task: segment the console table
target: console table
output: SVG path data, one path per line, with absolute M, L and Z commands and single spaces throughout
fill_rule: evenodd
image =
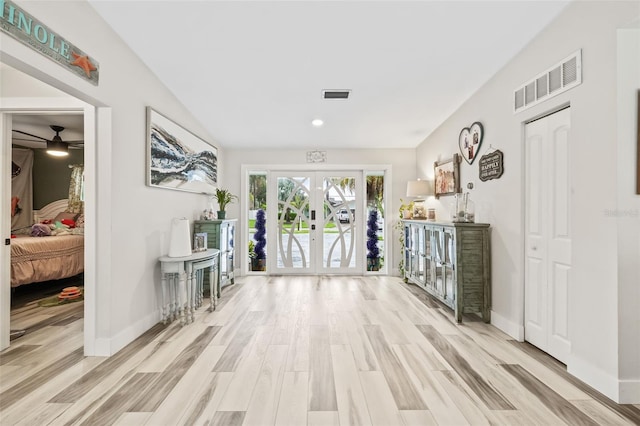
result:
M 203 304 L 203 289 L 204 271 L 208 270 L 210 294 L 210 311 L 215 310 L 217 302 L 217 295 L 219 291 L 218 268 L 220 251 L 216 249 L 209 249 L 205 251 L 193 253 L 189 256 L 179 257 L 161 256 L 159 260 L 161 264 L 162 310 L 162 323 L 179 318 L 182 325 L 194 321 L 194 311 Z
M 491 296 L 491 255 L 489 233 L 490 225 L 479 223 L 441 223 L 418 220 L 403 220 L 404 230 L 404 276 L 406 280 L 419 286 L 453 310 L 457 322 L 461 322 L 463 313 L 479 313 L 485 322 L 490 322 Z

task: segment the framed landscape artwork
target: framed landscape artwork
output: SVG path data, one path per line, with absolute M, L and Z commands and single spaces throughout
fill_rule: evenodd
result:
M 218 180 L 217 171 L 218 160 L 216 148 L 171 120 L 147 106 L 147 182 L 149 186 L 214 195 Z
M 434 178 L 435 180 L 434 185 L 435 197 L 438 198 L 444 195 L 452 195 L 461 192 L 459 170 L 460 156 L 455 153 L 451 159 L 440 161 L 434 163 Z

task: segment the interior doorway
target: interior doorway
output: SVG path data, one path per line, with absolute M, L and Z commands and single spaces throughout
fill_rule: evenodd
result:
M 389 265 L 393 264 L 389 237 L 391 223 L 385 220 L 386 200 L 391 192 L 391 165 L 347 165 L 312 168 L 287 165 L 242 165 L 241 224 L 238 243 L 238 252 L 243 273 L 253 274 L 385 274 Z M 263 263 L 256 262 L 258 258 L 265 259 Z
M 571 218 L 570 107 L 525 124 L 525 127 L 525 287 L 525 339 L 562 362 L 567 363 L 571 345 L 570 340 L 568 315 L 569 309 L 569 289 L 571 285 L 571 241 L 572 235 Z
M 0 187 L 0 199 L 4 206 L 9 206 L 11 201 L 11 179 L 3 179 L 10 176 L 13 115 L 29 113 L 34 114 L 54 114 L 62 112 L 72 112 L 83 115 L 85 151 L 85 214 L 86 222 L 84 252 L 85 271 L 84 276 L 85 293 L 84 308 L 84 355 L 108 355 L 108 348 L 99 347 L 96 338 L 96 293 L 97 283 L 96 264 L 98 260 L 97 246 L 96 209 L 97 193 L 96 140 L 98 136 L 105 138 L 109 135 L 97 131 L 97 117 L 100 116 L 105 129 L 110 128 L 110 110 L 106 108 L 97 108 L 48 85 L 20 71 L 24 64 L 14 63 L 15 70 L 0 63 L 0 70 L 4 76 L 8 68 L 18 74 L 11 75 L 12 81 L 21 83 L 3 87 L 2 95 L 2 107 L 0 107 L 0 148 L 2 152 L 2 160 L 0 164 L 0 174 L 3 178 Z M 10 319 L 11 291 L 10 250 L 11 220 L 9 208 L 2 208 L 0 220 L 3 245 L 0 245 L 0 281 L 4 284 L 0 289 L 0 350 L 7 348 L 10 343 Z M 110 156 L 106 155 L 101 160 L 107 169 L 110 164 Z M 21 88 L 28 88 L 30 96 L 21 94 Z M 31 97 L 39 91 L 43 97 Z M 29 69 L 25 64 L 24 69 Z
M 84 262 L 84 213 L 83 209 L 84 127 L 83 113 L 75 111 L 57 111 L 48 113 L 18 112 L 12 114 L 11 163 L 11 296 L 10 341 L 28 336 L 46 327 L 64 324 L 80 331 L 83 316 Z M 38 344 L 37 340 L 30 340 L 30 344 Z M 81 341 L 81 334 L 75 337 Z

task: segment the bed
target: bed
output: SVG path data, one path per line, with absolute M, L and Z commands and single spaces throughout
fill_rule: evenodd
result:
M 79 232 L 73 235 L 61 235 L 41 237 L 32 237 L 28 235 L 18 235 L 11 239 L 11 287 L 16 287 L 26 284 L 65 278 L 77 275 L 84 271 L 84 236 Z M 46 219 L 52 219 L 67 208 L 67 199 L 53 202 L 38 211 L 34 211 L 34 224 Z

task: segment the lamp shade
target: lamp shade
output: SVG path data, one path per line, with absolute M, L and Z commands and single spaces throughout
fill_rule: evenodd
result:
M 191 247 L 190 228 L 188 219 L 184 218 L 173 218 L 172 220 L 170 238 L 170 244 L 168 256 L 171 257 L 183 257 L 191 255 L 192 253 Z
M 431 195 L 433 192 L 431 186 L 429 182 L 424 180 L 417 180 L 413 181 L 408 181 L 407 186 L 406 197 L 421 197 Z

